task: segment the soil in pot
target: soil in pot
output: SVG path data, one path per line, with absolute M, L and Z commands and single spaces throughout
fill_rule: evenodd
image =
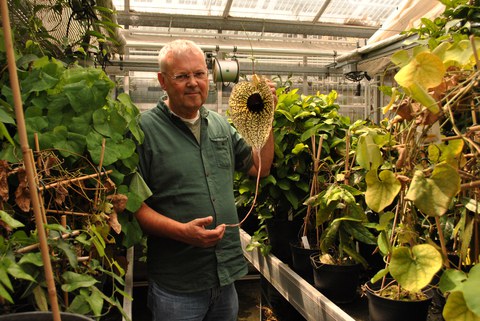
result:
M 381 296 L 376 293 L 381 285 L 380 281 L 372 285 L 370 281 L 366 283 L 365 290 L 368 300 L 368 304 L 370 321 L 426 321 L 428 316 L 430 304 L 431 304 L 433 296 L 432 290 L 425 291 L 425 297 L 421 299 L 413 301 L 414 300 L 395 300 Z
M 313 254 L 310 258 L 313 269 L 314 281 L 314 287 L 318 290 L 333 302 L 337 304 L 344 304 L 353 302 L 357 296 L 357 291 L 361 269 L 361 264 L 341 265 L 336 265 L 321 263 L 319 254 Z
M 0 321 L 52 321 L 53 317 L 52 312 L 38 311 L 28 312 L 16 313 L 12 314 L 0 315 Z M 61 321 L 92 321 L 94 320 L 83 315 L 67 313 L 61 312 Z
M 314 284 L 313 269 L 312 265 L 310 261 L 310 257 L 315 254 L 318 254 L 319 252 L 318 248 L 315 246 L 309 249 L 304 248 L 300 242 L 291 242 L 290 245 L 292 257 L 292 269 L 300 276 L 304 279 L 311 284 Z

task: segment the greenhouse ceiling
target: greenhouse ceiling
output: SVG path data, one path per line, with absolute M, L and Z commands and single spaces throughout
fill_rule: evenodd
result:
M 161 47 L 167 42 L 176 38 L 184 38 L 194 40 L 207 52 L 212 52 L 218 56 L 239 58 L 240 62 L 253 55 L 260 63 L 265 63 L 265 68 L 289 70 L 302 67 L 313 72 L 325 71 L 325 67 L 336 63 L 336 59 L 351 52 L 397 35 L 402 31 L 410 27 L 423 16 L 431 16 L 443 11 L 440 3 L 436 0 L 162 0 L 112 0 L 117 13 L 117 23 L 124 28 L 120 31 L 125 39 L 125 49 L 122 61 L 124 65 L 129 65 L 133 68 L 148 69 Z

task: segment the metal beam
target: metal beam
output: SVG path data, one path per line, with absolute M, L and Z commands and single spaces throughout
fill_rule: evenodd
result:
M 255 70 L 257 73 L 267 75 L 287 74 L 291 73 L 296 74 L 302 74 L 312 76 L 320 76 L 329 73 L 335 73 L 335 71 L 328 68 L 308 65 L 298 65 L 294 64 L 288 65 L 284 64 L 264 63 L 255 63 Z M 111 65 L 107 66 L 107 74 L 123 74 L 127 71 L 141 71 L 158 72 L 158 62 L 155 60 L 130 60 L 128 59 L 123 61 L 117 60 L 111 61 Z M 239 62 L 239 69 L 241 74 L 248 74 L 252 72 L 252 64 L 248 62 Z
M 221 31 L 225 30 L 275 33 L 298 34 L 344 37 L 361 38 L 368 38 L 375 33 L 378 28 L 367 26 L 360 26 L 356 25 L 316 23 L 299 21 L 288 21 L 232 17 L 224 18 L 220 16 L 213 16 L 177 15 L 158 13 L 130 12 L 120 11 L 117 14 L 117 20 L 120 25 L 143 26 L 174 28 L 203 29 L 216 30 Z

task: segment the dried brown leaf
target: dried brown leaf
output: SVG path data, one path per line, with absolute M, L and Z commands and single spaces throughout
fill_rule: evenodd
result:
M 68 191 L 63 184 L 59 184 L 55 189 L 55 202 L 59 205 L 63 205 L 68 194 Z
M 21 210 L 25 212 L 29 212 L 30 210 L 30 206 L 31 202 L 29 189 L 27 181 L 26 173 L 24 168 L 20 169 L 17 174 L 19 183 L 19 185 L 15 192 L 15 197 L 16 197 L 15 201 Z
M 118 221 L 118 217 L 116 212 L 114 210 L 109 216 L 108 222 L 111 228 L 118 234 L 122 233 L 121 232 L 121 225 Z
M 122 194 L 116 194 L 108 197 L 110 201 L 113 204 L 113 208 L 116 213 L 121 213 L 125 210 L 128 199 L 128 198 L 126 195 Z
M 9 191 L 7 179 L 9 166 L 8 167 L 8 162 L 5 160 L 0 160 L 0 200 L 2 200 L 5 202 L 8 200 L 9 196 L 8 197 Z

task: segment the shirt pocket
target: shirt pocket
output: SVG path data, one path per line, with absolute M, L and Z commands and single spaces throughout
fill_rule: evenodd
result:
M 232 164 L 231 155 L 231 147 L 227 136 L 221 137 L 211 137 L 210 139 L 214 156 L 215 157 L 216 165 L 221 168 L 231 168 Z

